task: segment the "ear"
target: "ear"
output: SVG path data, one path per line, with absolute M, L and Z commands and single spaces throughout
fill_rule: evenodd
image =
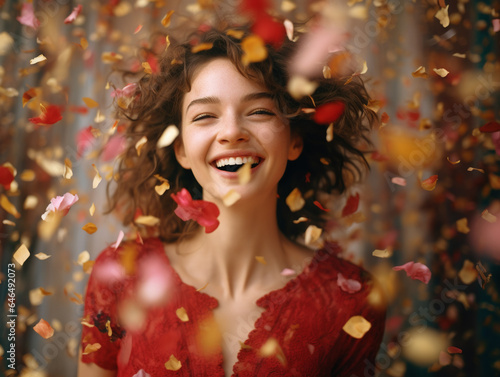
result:
M 303 140 L 301 136 L 297 134 L 292 134 L 290 144 L 288 155 L 288 160 L 293 161 L 297 159 L 300 155 L 303 149 Z
M 178 162 L 182 167 L 186 169 L 190 169 L 190 165 L 188 161 L 188 159 L 185 152 L 185 148 L 183 144 L 183 141 L 178 137 L 174 142 L 174 149 L 176 158 Z

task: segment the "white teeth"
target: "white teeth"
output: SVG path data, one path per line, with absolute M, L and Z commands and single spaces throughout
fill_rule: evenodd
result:
M 222 167 L 228 165 L 241 165 L 250 162 L 251 164 L 258 163 L 258 158 L 255 158 L 250 156 L 248 157 L 238 157 L 234 158 L 234 157 L 220 159 L 216 161 L 216 166 L 218 167 Z

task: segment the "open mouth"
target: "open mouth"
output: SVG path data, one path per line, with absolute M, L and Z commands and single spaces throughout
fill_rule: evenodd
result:
M 216 168 L 222 171 L 231 172 L 236 172 L 247 163 L 251 163 L 251 167 L 253 168 L 259 165 L 261 161 L 261 159 L 257 157 L 247 156 L 249 157 L 237 157 L 223 158 L 215 161 L 214 163 Z

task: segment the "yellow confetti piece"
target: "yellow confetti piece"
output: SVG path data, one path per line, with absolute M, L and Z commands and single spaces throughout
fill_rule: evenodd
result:
M 262 256 L 255 256 L 255 258 L 257 261 L 259 263 L 263 265 L 267 265 L 267 263 L 264 257 Z
M 83 97 L 82 99 L 88 108 L 94 108 L 99 106 L 97 102 L 94 100 L 88 97 Z
M 305 200 L 304 200 L 300 191 L 297 187 L 287 196 L 286 201 L 286 203 L 292 212 L 295 212 L 303 208 L 305 204 Z
M 238 179 L 239 184 L 244 185 L 248 183 L 250 181 L 251 177 L 251 165 L 253 165 L 249 162 L 247 162 L 237 171 Z
M 455 53 L 451 56 L 460 58 L 464 59 L 466 58 L 466 54 L 456 53 Z
M 144 72 L 147 74 L 152 74 L 153 72 L 151 67 L 149 63 L 147 62 L 142 62 L 142 64 L 141 64 L 144 69 Z
M 295 10 L 296 6 L 297 5 L 293 2 L 289 0 L 283 0 L 281 4 L 281 10 L 284 12 L 290 12 L 294 10 Z
M 134 221 L 136 224 L 150 226 L 155 226 L 159 224 L 160 223 L 160 219 L 154 216 L 149 215 L 145 216 L 144 215 L 136 218 Z
M 183 322 L 188 322 L 189 320 L 189 318 L 186 311 L 184 307 L 181 307 L 177 309 L 176 312 L 177 317 Z
M 358 315 L 359 316 L 354 316 L 350 318 L 342 328 L 346 333 L 353 337 L 360 340 L 371 327 L 371 323 L 363 317 Z
M 80 40 L 80 44 L 83 50 L 86 50 L 88 46 L 88 42 L 86 38 L 84 37 L 83 36 Z
M 439 69 L 434 68 L 433 71 L 438 75 L 441 77 L 445 77 L 449 74 L 449 70 L 448 72 L 447 70 L 443 68 L 439 68 Z
M 67 179 L 71 179 L 72 175 L 73 177 L 72 165 L 72 161 L 67 158 L 65 158 L 65 161 L 63 173 L 63 178 Z
M 103 52 L 101 55 L 101 59 L 103 63 L 108 64 L 116 63 L 121 61 L 122 59 L 123 61 L 123 56 L 117 53 L 111 52 Z
M 466 284 L 470 284 L 477 280 L 478 275 L 478 272 L 475 267 L 474 263 L 468 260 L 465 260 L 462 269 L 459 271 L 458 276 L 462 282 Z
M 96 232 L 98 228 L 97 227 L 96 225 L 90 222 L 86 224 L 82 227 L 83 230 L 89 234 L 92 234 Z
M 95 352 L 101 348 L 101 346 L 99 343 L 96 343 L 92 344 L 87 344 L 87 345 L 84 350 L 82 354 L 85 355 L 87 355 L 91 353 Z
M 105 327 L 107 330 L 107 334 L 110 338 L 112 335 L 112 330 L 110 321 L 109 318 L 106 322 Z
M 426 67 L 420 66 L 412 73 L 412 76 L 416 78 L 420 77 L 421 78 L 427 78 L 427 74 L 425 68 Z
M 229 207 L 236 203 L 241 197 L 241 196 L 238 192 L 233 189 L 230 189 L 222 198 L 223 204 L 227 207 Z
M 25 200 L 24 204 L 23 205 L 23 209 L 27 210 L 29 209 L 33 209 L 37 206 L 38 202 L 38 197 L 37 197 L 33 195 L 28 195 Z
M 265 357 L 270 357 L 275 356 L 282 365 L 286 365 L 286 359 L 282 349 L 280 346 L 278 341 L 274 338 L 270 338 L 260 347 L 259 352 L 260 356 Z
M 77 261 L 78 264 L 81 265 L 86 262 L 90 259 L 90 255 L 88 251 L 82 251 L 79 255 Z
M 20 214 L 17 210 L 16 208 L 8 199 L 3 193 L 0 197 L 0 206 L 7 212 L 12 215 L 16 218 L 20 218 L 21 215 Z
M 461 161 L 462 160 L 453 161 L 452 162 L 448 156 L 447 158 L 448 162 L 449 162 L 453 165 L 459 164 Z
M 245 31 L 241 30 L 230 29 L 226 31 L 226 33 L 227 35 L 232 37 L 236 39 L 240 39 L 244 36 L 244 32 Z
M 89 214 L 92 216 L 94 216 L 96 208 L 94 203 L 92 203 L 91 207 L 89 209 Z
M 456 221 L 456 223 L 457 231 L 462 233 L 466 234 L 470 232 L 470 228 L 468 226 L 468 222 L 467 218 L 463 218 Z
M 30 253 L 27 247 L 23 244 L 21 244 L 21 245 L 16 251 L 13 256 L 14 260 L 21 265 L 23 265 L 30 255 Z
M 33 65 L 46 60 L 48 59 L 42 54 L 40 54 L 40 55 L 32 59 L 30 59 L 30 64 Z
M 198 52 L 212 49 L 213 45 L 213 43 L 201 43 L 197 45 L 196 45 L 191 48 L 191 52 L 193 53 L 197 53 Z
M 83 263 L 82 266 L 84 273 L 90 274 L 93 266 L 94 266 L 95 262 L 96 261 L 90 260 Z
M 491 214 L 487 209 L 482 212 L 481 217 L 485 220 L 490 223 L 493 223 L 497 221 L 497 217 L 496 216 L 492 214 Z
M 10 220 L 3 220 L 2 223 L 6 225 L 14 226 L 16 225 L 15 222 L 14 222 Z
M 496 190 L 500 190 L 500 176 L 498 176 L 494 174 L 489 174 L 489 181 L 491 188 L 492 188 Z
M 305 232 L 305 243 L 306 245 L 310 245 L 317 241 L 320 237 L 322 233 L 322 229 L 317 227 L 313 225 L 309 225 Z
M 161 21 L 161 23 L 164 27 L 168 27 L 169 26 L 171 22 L 171 18 L 174 12 L 174 10 L 170 10 L 163 18 Z
M 241 44 L 244 54 L 242 57 L 242 62 L 245 66 L 253 62 L 259 62 L 265 60 L 267 57 L 268 53 L 263 40 L 259 36 L 255 35 L 250 35 L 242 40 Z
M 421 187 L 426 190 L 429 191 L 431 191 L 435 189 L 437 183 L 438 177 L 437 175 L 434 175 L 421 182 Z
M 309 219 L 305 217 L 299 217 L 298 219 L 294 220 L 293 221 L 294 224 L 298 224 L 299 223 L 308 221 Z
M 165 368 L 168 370 L 175 371 L 179 370 L 182 366 L 181 362 L 172 354 L 169 359 L 165 364 Z
M 155 188 L 155 192 L 159 195 L 161 196 L 162 195 L 168 190 L 170 189 L 170 185 L 168 181 L 164 182 L 159 185 L 156 185 Z
M 467 171 L 471 172 L 469 171 L 478 171 L 482 173 L 486 173 L 485 172 L 483 169 L 471 167 L 469 167 L 468 166 Z
M 161 148 L 166 147 L 172 144 L 172 142 L 176 139 L 179 134 L 179 129 L 174 125 L 169 125 L 163 132 L 157 143 L 157 148 Z
M 146 136 L 143 136 L 140 140 L 139 139 L 135 145 L 136 151 L 137 151 L 137 155 L 140 156 L 141 154 L 141 150 L 142 148 L 147 142 L 148 141 Z
M 318 82 L 311 81 L 304 77 L 299 75 L 295 75 L 290 78 L 287 85 L 287 89 L 291 96 L 297 100 L 300 100 L 302 97 L 312 95 L 318 86 Z
M 435 19 L 436 17 L 440 22 L 441 25 L 446 28 L 447 27 L 449 26 L 450 22 L 448 11 L 449 5 L 448 5 L 444 8 L 442 8 L 437 11 L 435 15 Z
M 20 179 L 23 181 L 28 182 L 33 181 L 36 177 L 36 175 L 34 171 L 30 169 L 25 169 L 20 175 Z
M 92 164 L 93 167 L 95 171 L 95 176 L 93 180 L 93 189 L 97 188 L 97 187 L 102 180 L 102 177 L 101 177 L 97 168 L 95 164 Z
M 51 257 L 51 255 L 47 255 L 47 254 L 40 252 L 42 253 L 38 253 L 34 255 L 34 256 L 40 260 L 45 260 Z
M 364 74 L 368 71 L 367 62 L 365 61 L 364 60 L 362 68 L 360 72 L 360 74 Z
M 326 134 L 326 138 L 327 142 L 331 142 L 334 138 L 334 128 L 333 123 L 330 123 L 330 124 L 327 129 Z
M 372 255 L 379 258 L 388 258 L 392 256 L 393 252 L 394 251 L 390 248 L 385 248 L 387 249 L 377 249 L 372 252 Z

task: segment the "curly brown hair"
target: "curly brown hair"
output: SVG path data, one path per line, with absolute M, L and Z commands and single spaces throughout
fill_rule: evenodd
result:
M 202 65 L 217 58 L 228 58 L 243 76 L 264 86 L 272 93 L 278 109 L 289 119 L 291 130 L 303 138 L 303 151 L 297 160 L 289 161 L 285 172 L 278 185 L 277 219 L 280 230 L 290 239 L 296 239 L 310 223 L 322 228 L 326 221 L 323 211 L 314 204 L 322 193 L 343 193 L 353 179 L 346 179 L 346 171 L 352 176 L 360 176 L 362 166 L 369 166 L 359 145 L 369 145 L 366 135 L 377 115 L 367 107 L 369 97 L 361 78 L 314 78 L 318 86 L 312 95 L 296 100 L 287 92 L 287 85 L 290 75 L 288 68 L 291 57 L 297 50 L 296 43 L 286 40 L 278 47 L 267 44 L 268 56 L 264 61 L 247 64 L 242 63 L 243 51 L 240 40 L 251 34 L 247 26 L 234 29 L 197 31 L 181 44 L 171 39 L 171 45 L 158 58 L 158 73 L 146 74 L 138 81 L 133 100 L 128 107 L 118 107 L 119 112 L 128 120 L 126 134 L 130 143 L 123 155 L 118 170 L 118 183 L 113 193 L 107 192 L 111 210 L 119 210 L 125 225 L 133 223 L 137 210 L 160 219 L 158 230 L 160 238 L 166 242 L 173 242 L 197 229 L 198 225 L 192 221 L 184 222 L 173 213 L 177 205 L 169 195 L 157 195 L 153 188 L 158 183 L 157 174 L 170 182 L 170 192 L 177 192 L 185 187 L 196 199 L 201 199 L 202 189 L 190 171 L 181 167 L 176 159 L 173 145 L 157 149 L 157 142 L 168 125 L 181 126 L 181 108 L 184 94 L 190 91 L 193 74 Z M 314 108 L 333 101 L 342 101 L 345 105 L 344 114 L 335 122 L 335 135 L 332 141 L 326 141 L 326 125 L 317 124 L 313 119 L 313 114 L 302 109 Z M 294 188 L 299 189 L 307 202 L 300 211 L 292 213 L 284 201 Z M 147 140 L 139 156 L 134 144 L 145 136 Z M 195 52 L 192 47 L 204 43 L 212 47 Z M 292 220 L 300 216 L 307 217 L 308 222 L 294 224 Z

